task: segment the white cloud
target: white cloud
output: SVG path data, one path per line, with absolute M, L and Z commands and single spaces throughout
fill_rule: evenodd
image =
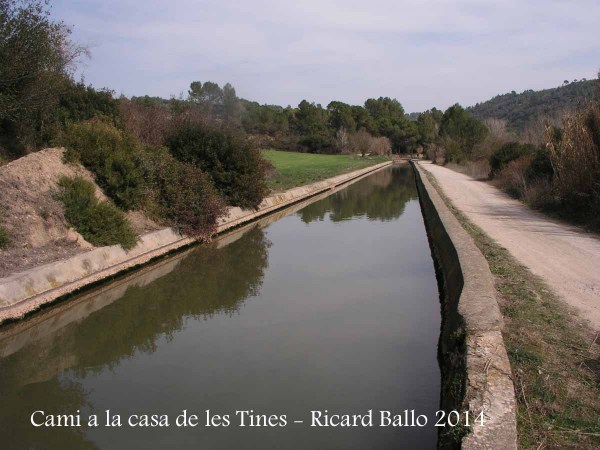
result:
M 86 80 L 131 95 L 149 94 L 166 96 L 184 91 L 193 79 L 233 82 L 241 96 L 263 102 L 295 105 L 304 98 L 326 104 L 333 99 L 361 103 L 369 96 L 389 95 L 398 98 L 409 111 L 426 109 L 432 106 L 445 107 L 454 102 L 470 104 L 507 91 L 556 86 L 564 79 L 591 77 L 600 66 L 599 29 L 600 3 L 596 1 L 439 0 L 365 1 L 345 0 L 284 2 L 272 0 L 250 1 L 210 1 L 110 0 L 81 2 L 61 0 L 55 6 L 56 15 L 75 26 L 75 37 L 92 44 L 93 58 L 85 70 Z

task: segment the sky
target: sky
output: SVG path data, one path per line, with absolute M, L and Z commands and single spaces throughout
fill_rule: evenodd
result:
M 98 88 L 107 87 L 119 94 L 169 97 L 187 93 L 191 81 L 214 81 L 221 85 L 231 82 L 240 97 L 264 103 L 295 106 L 303 99 L 327 105 L 332 99 L 360 105 L 369 97 L 387 96 L 399 99 L 407 112 L 423 111 L 432 107 L 445 108 L 457 102 L 469 106 L 506 92 L 555 87 L 567 80 L 595 77 L 600 67 L 600 0 L 361 0 L 259 0 L 255 1 L 211 0 L 53 0 L 52 16 L 73 27 L 73 39 L 90 47 L 92 58 L 82 61 L 78 75 Z

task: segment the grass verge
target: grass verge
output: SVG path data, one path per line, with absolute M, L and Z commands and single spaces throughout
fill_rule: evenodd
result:
M 268 186 L 273 192 L 283 191 L 294 187 L 312 183 L 338 175 L 363 168 L 389 160 L 389 158 L 380 156 L 361 157 L 354 155 L 326 155 L 270 150 L 263 150 L 262 155 L 274 166 L 275 172 L 268 177 Z
M 526 449 L 600 448 L 600 347 L 600 340 L 583 320 L 579 317 L 553 293 L 541 279 L 533 274 L 479 228 L 470 222 L 445 196 L 434 177 L 427 173 L 427 177 L 487 259 L 490 269 L 494 276 L 500 306 L 505 322 L 503 335 L 511 365 L 517 400 L 517 419 L 519 448 Z

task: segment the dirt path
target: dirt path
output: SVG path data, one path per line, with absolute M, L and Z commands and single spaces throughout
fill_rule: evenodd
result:
M 600 330 L 600 239 L 575 228 L 558 223 L 537 212 L 531 210 L 487 183 L 430 163 L 421 163 L 422 167 L 434 175 L 444 192 L 454 205 L 466 215 L 469 220 L 481 228 L 535 274 L 543 278 L 549 286 L 584 317 L 590 321 L 595 330 Z

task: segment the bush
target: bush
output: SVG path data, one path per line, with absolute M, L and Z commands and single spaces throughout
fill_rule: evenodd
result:
M 0 224 L 0 249 L 3 249 L 7 247 L 10 242 L 10 235 L 8 231 L 3 227 Z M 2 217 L 0 213 L 0 221 Z
M 495 184 L 510 195 L 525 202 L 532 207 L 543 209 L 552 209 L 556 207 L 556 201 L 553 193 L 552 178 L 547 176 L 543 169 L 536 168 L 536 165 L 543 167 L 541 162 L 544 158 L 536 152 L 536 155 L 525 155 L 508 163 L 508 164 L 496 177 Z M 540 159 L 536 162 L 536 158 Z
M 350 147 L 353 152 L 359 153 L 363 156 L 370 152 L 372 141 L 372 136 L 366 129 L 362 128 L 361 129 L 352 134 L 349 138 L 350 143 Z
M 188 123 L 180 126 L 167 136 L 165 142 L 171 153 L 180 161 L 192 163 L 210 175 L 216 188 L 229 204 L 235 206 L 256 208 L 268 192 L 265 176 L 266 166 L 258 148 L 248 141 L 243 133 L 230 128 L 198 123 Z
M 553 165 L 548 152 L 545 148 L 539 147 L 541 148 L 536 149 L 534 153 L 530 164 L 526 172 L 526 176 L 529 181 L 538 180 L 536 179 L 552 180 L 554 173 Z
M 65 210 L 65 218 L 87 241 L 95 245 L 112 245 L 119 244 L 125 249 L 131 249 L 137 242 L 137 236 L 122 211 L 110 203 L 98 200 L 95 195 L 95 189 L 93 183 L 80 177 L 69 178 L 63 176 L 59 181 L 59 199 L 63 202 Z
M 492 177 L 497 175 L 506 167 L 508 163 L 521 157 L 527 154 L 533 154 L 535 150 L 535 146 L 528 144 L 521 144 L 517 142 L 510 142 L 503 145 L 491 155 L 490 159 L 491 173 Z
M 531 163 L 532 159 L 531 155 L 525 155 L 508 162 L 501 172 L 496 174 L 496 184 L 510 195 L 519 199 L 523 198 L 526 192 L 528 184 L 526 173 Z
M 5 249 L 8 245 L 10 241 L 10 237 L 8 232 L 4 227 L 0 226 L 0 249 Z
M 141 142 L 146 145 L 155 146 L 163 145 L 163 140 L 174 121 L 174 118 L 169 104 L 164 101 L 147 97 L 133 98 L 130 100 L 125 98 L 119 99 L 119 106 L 125 127 L 130 132 Z
M 447 137 L 444 137 L 443 144 L 445 148 L 445 157 L 444 164 L 448 163 L 463 164 L 468 160 L 468 156 L 465 152 L 460 144 L 456 141 Z
M 392 152 L 392 147 L 389 138 L 381 136 L 383 137 L 374 137 L 371 144 L 371 153 L 378 155 L 390 155 Z
M 199 168 L 189 163 L 180 162 L 171 155 L 166 148 L 148 149 L 142 157 L 144 175 L 148 193 L 145 197 L 146 211 L 156 218 L 163 219 L 186 235 L 207 240 L 215 233 L 217 218 L 225 212 L 225 206 L 215 189 L 209 176 Z
M 554 171 L 553 183 L 564 213 L 570 218 L 587 223 L 596 229 L 600 229 L 600 163 L 600 102 L 595 102 L 580 110 L 568 115 L 564 122 L 562 132 L 549 127 L 547 131 L 547 146 Z
M 65 157 L 67 161 L 79 161 L 95 175 L 97 183 L 110 198 L 121 208 L 128 210 L 137 207 L 141 198 L 143 181 L 137 156 L 138 148 L 138 143 L 132 136 L 118 129 L 103 119 L 95 118 L 88 121 L 68 125 L 58 139 L 58 144 L 66 147 L 67 151 Z
M 316 133 L 303 137 L 299 142 L 299 144 L 306 147 L 309 153 L 322 154 L 332 154 L 339 153 L 340 151 L 337 146 L 334 138 L 324 131 L 323 133 Z
M 95 89 L 91 85 L 87 86 L 82 82 L 68 82 L 60 94 L 58 105 L 52 113 L 53 118 L 59 125 L 63 126 L 68 123 L 89 120 L 95 117 L 104 117 L 112 123 L 118 125 L 121 121 L 121 117 L 118 100 L 113 97 L 114 93 L 106 89 Z

